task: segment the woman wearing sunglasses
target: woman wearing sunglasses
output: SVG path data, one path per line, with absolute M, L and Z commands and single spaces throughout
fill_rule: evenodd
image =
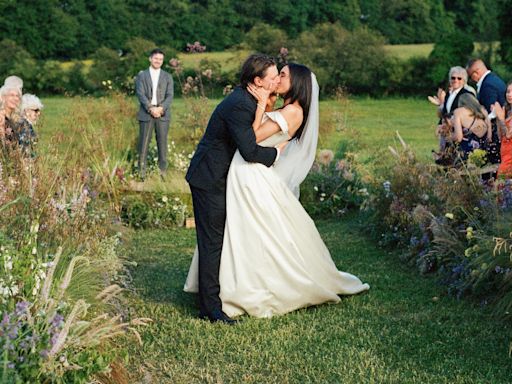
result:
M 442 118 L 443 117 L 450 119 L 454 112 L 459 106 L 459 98 L 463 95 L 469 93 L 476 94 L 472 88 L 467 85 L 468 76 L 465 68 L 459 66 L 455 66 L 449 69 L 448 78 L 449 81 L 448 96 L 443 89 L 439 89 L 435 102 L 438 106 L 438 117 L 440 118 L 436 132 L 436 133 L 439 138 L 439 153 L 435 153 L 435 157 L 436 163 L 444 165 L 450 165 L 444 163 L 446 159 L 445 152 L 450 152 L 450 146 L 447 142 L 451 141 L 451 137 L 453 133 L 451 125 L 446 123 L 447 120 Z M 433 102 L 434 98 L 428 98 Z
M 34 146 L 36 139 L 36 135 L 34 128 L 40 118 L 43 105 L 37 96 L 30 94 L 23 94 L 21 102 L 21 115 L 27 123 L 25 127 L 19 134 L 18 140 L 19 144 L 25 151 L 33 156 L 34 154 Z

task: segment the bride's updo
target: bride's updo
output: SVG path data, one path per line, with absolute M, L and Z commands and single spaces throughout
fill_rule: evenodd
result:
M 284 100 L 289 100 L 289 103 L 293 103 L 297 100 L 303 111 L 303 120 L 301 126 L 298 128 L 293 137 L 299 139 L 301 136 L 307 121 L 311 101 L 312 89 L 311 70 L 307 67 L 303 65 L 294 63 L 289 63 L 288 66 L 290 73 L 290 82 L 291 80 L 290 88 L 287 93 L 283 95 Z

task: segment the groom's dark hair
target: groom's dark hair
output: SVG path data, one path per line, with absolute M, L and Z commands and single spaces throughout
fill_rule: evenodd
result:
M 262 54 L 254 54 L 248 57 L 243 64 L 240 73 L 240 85 L 245 88 L 254 81 L 255 77 L 263 78 L 266 74 L 267 69 L 272 66 L 276 65 L 275 59 L 267 55 Z

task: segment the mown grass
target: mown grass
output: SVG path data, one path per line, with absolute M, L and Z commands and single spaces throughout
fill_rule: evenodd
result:
M 228 51 L 216 52 L 212 52 L 196 53 L 192 54 L 188 53 L 181 53 L 177 56 L 184 68 L 198 68 L 201 60 L 206 59 L 212 61 L 218 61 L 221 65 L 222 71 L 227 72 L 240 68 L 241 64 L 250 53 L 250 50 L 226 50 Z
M 442 289 L 430 278 L 420 278 L 400 264 L 395 254 L 387 254 L 370 242 L 358 230 L 357 215 L 341 221 L 320 221 L 318 227 L 339 268 L 356 274 L 373 287 L 368 293 L 343 299 L 338 305 L 325 305 L 301 310 L 268 320 L 245 317 L 235 328 L 197 320 L 195 295 L 184 293 L 182 289 L 195 243 L 194 230 L 150 231 L 136 232 L 126 251 L 129 258 L 139 264 L 131 270 L 136 291 L 131 303 L 137 315 L 151 317 L 155 323 L 142 331 L 143 346 L 129 345 L 129 368 L 134 382 L 187 383 L 487 383 L 509 383 L 512 372 L 508 351 L 510 329 L 492 317 L 488 309 L 441 295 Z
M 434 134 L 434 128 L 437 122 L 434 108 L 426 99 L 408 98 L 375 99 L 365 98 L 348 98 L 340 100 L 326 100 L 320 102 L 320 137 L 319 148 L 334 148 L 335 143 L 349 133 L 356 135 L 359 147 L 357 149 L 359 156 L 368 158 L 377 151 L 383 148 L 387 150 L 387 145 L 394 145 L 396 141 L 396 131 L 417 150 L 420 156 L 428 156 L 431 150 L 437 146 Z M 43 114 L 44 123 L 38 133 L 43 147 L 52 145 L 52 136 L 56 134 L 66 134 L 70 129 L 63 123 L 71 111 L 72 103 L 80 103 L 81 99 L 53 97 L 42 99 L 45 106 Z M 194 143 L 186 138 L 191 134 L 184 117 L 188 113 L 186 99 L 176 98 L 172 106 L 172 120 L 168 137 L 173 140 L 184 149 L 190 150 L 194 149 Z M 138 124 L 134 116 L 137 106 L 135 97 L 133 97 L 133 110 L 126 111 L 123 122 L 126 127 L 125 133 L 131 138 L 130 142 L 135 142 L 138 134 Z M 220 100 L 213 99 L 208 101 L 207 110 L 212 111 Z M 325 126 L 335 125 L 335 133 L 326 133 Z M 100 104 L 109 101 L 103 98 L 91 100 L 94 103 Z M 107 125 L 99 129 L 109 129 Z
M 354 273 L 373 286 L 369 293 L 343 299 L 339 305 L 327 305 L 301 310 L 269 320 L 247 318 L 234 328 L 196 320 L 197 307 L 194 295 L 184 293 L 182 289 L 195 243 L 195 231 L 181 228 L 164 231 L 151 230 L 128 232 L 124 253 L 127 258 L 138 263 L 132 270 L 134 291 L 129 302 L 135 316 L 153 318 L 153 324 L 142 330 L 142 347 L 130 341 L 123 345 L 129 352 L 128 368 L 133 383 L 221 383 L 459 383 L 509 383 L 512 368 L 508 354 L 510 328 L 493 317 L 489 309 L 441 295 L 442 290 L 433 279 L 419 277 L 398 262 L 397 253 L 387 254 L 359 231 L 358 216 L 344 217 L 343 222 L 323 221 L 318 223 L 319 229 L 340 269 Z M 388 146 L 396 143 L 395 130 L 425 159 L 436 145 L 433 130 L 436 119 L 433 107 L 424 99 L 387 99 L 348 98 L 321 102 L 320 148 L 336 149 L 342 138 L 353 137 L 351 149 L 362 162 L 371 167 Z M 54 135 L 78 134 L 67 126 L 66 118 L 81 102 L 93 111 L 108 99 L 85 100 L 79 99 L 45 98 L 44 123 L 38 132 L 42 151 L 51 146 L 66 146 L 66 140 L 54 141 Z M 194 144 L 185 140 L 189 132 L 185 125 L 186 101 L 178 98 L 173 106 L 174 116 L 169 138 L 185 143 L 184 148 L 192 150 Z M 129 143 L 136 139 L 138 130 L 134 115 L 136 103 L 133 97 L 133 110 L 122 111 Z M 210 100 L 208 108 L 212 109 L 219 100 Z M 110 129 L 105 122 L 96 129 Z M 177 173 L 176 177 L 183 183 L 183 175 Z
M 413 57 L 428 57 L 434 46 L 434 44 L 430 43 L 424 44 L 403 44 L 389 45 L 385 45 L 385 50 L 391 55 L 403 60 L 406 60 Z

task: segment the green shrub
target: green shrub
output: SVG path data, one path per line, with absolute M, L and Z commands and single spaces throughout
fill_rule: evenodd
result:
M 160 193 L 139 193 L 137 194 L 125 195 L 122 200 L 121 219 L 123 222 L 135 228 L 169 228 L 184 225 L 187 212 L 187 207 L 178 196 L 171 196 Z
M 337 88 L 342 87 L 353 93 L 379 94 L 382 90 L 380 80 L 383 76 L 388 62 L 388 56 L 384 48 L 384 39 L 376 33 L 363 28 L 349 32 L 339 25 L 326 23 L 316 26 L 312 30 L 304 32 L 293 42 L 291 56 L 296 58 L 299 62 L 309 65 L 316 74 L 320 85 L 324 91 L 333 94 Z
M 126 68 L 118 52 L 112 49 L 104 47 L 100 47 L 92 56 L 93 64 L 87 76 L 96 90 L 104 90 L 103 82 L 110 80 L 115 88 L 113 89 L 122 89 L 122 85 L 125 77 Z
M 287 47 L 288 43 L 288 38 L 286 33 L 282 30 L 264 23 L 259 23 L 254 25 L 245 37 L 245 42 L 249 47 L 250 49 L 254 51 L 268 54 L 272 56 L 276 56 L 282 47 Z
M 434 85 L 445 85 L 448 79 L 448 72 L 451 67 L 456 66 L 460 66 L 464 67 L 471 56 L 474 49 L 473 39 L 467 34 L 461 31 L 456 31 L 452 33 L 444 35 L 440 40 L 436 42 L 432 51 L 429 56 L 430 67 L 429 78 Z

